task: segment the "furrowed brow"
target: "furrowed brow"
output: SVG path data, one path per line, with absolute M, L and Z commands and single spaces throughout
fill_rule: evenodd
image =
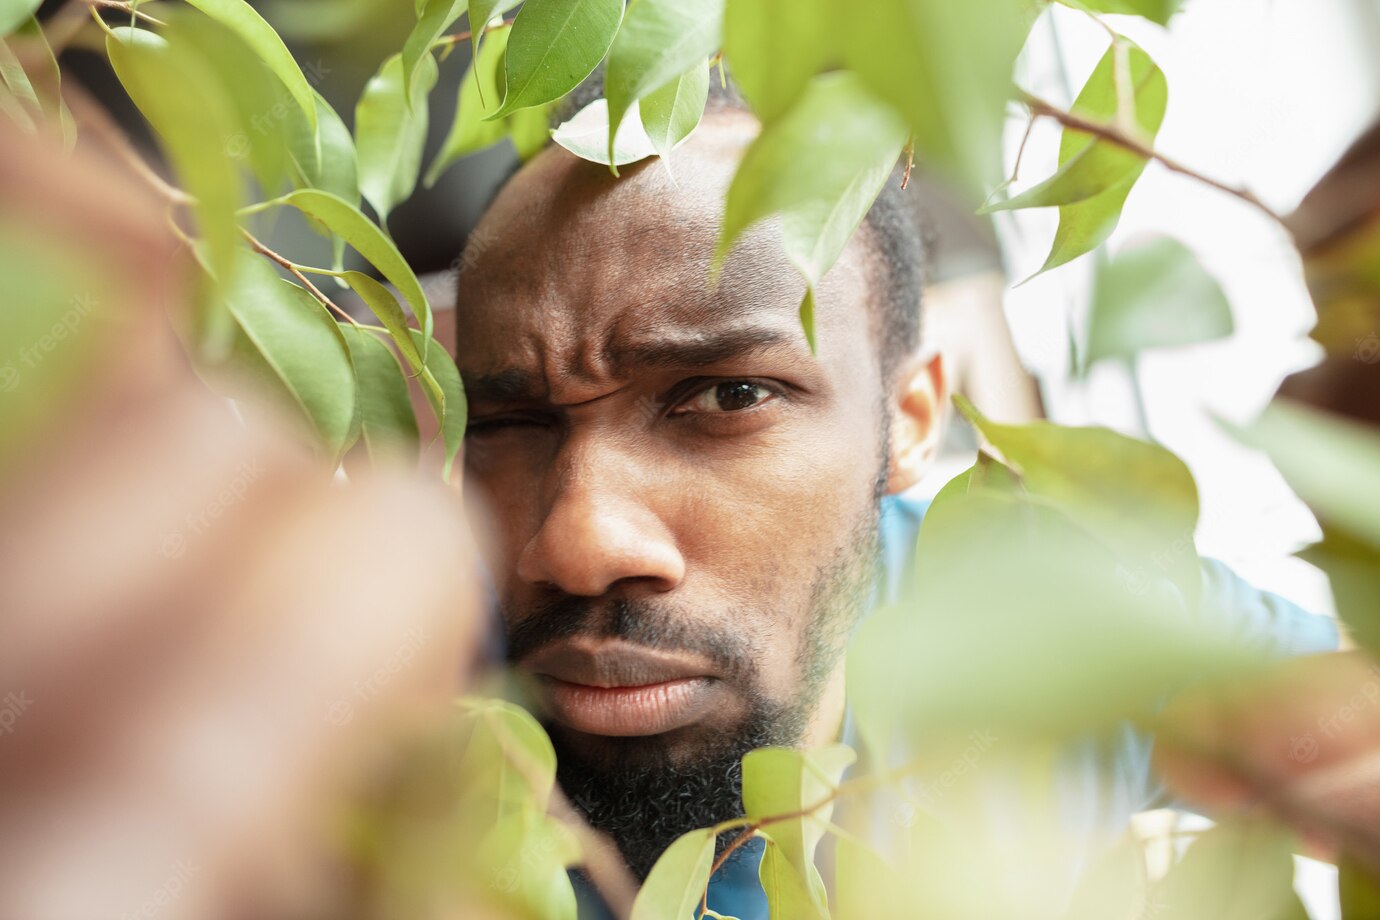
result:
M 754 327 L 720 332 L 698 332 L 683 336 L 639 343 L 622 343 L 608 348 L 609 362 L 620 376 L 627 376 L 629 371 L 708 366 L 770 348 L 800 344 L 795 337 L 780 328 Z
M 520 368 L 512 368 L 492 374 L 484 375 L 465 381 L 465 389 L 468 400 L 500 403 L 538 400 L 544 396 L 546 389 L 537 375 Z

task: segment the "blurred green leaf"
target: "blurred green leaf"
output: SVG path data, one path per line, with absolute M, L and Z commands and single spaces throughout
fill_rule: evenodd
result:
M 416 454 L 419 437 L 415 415 L 403 370 L 393 352 L 370 332 L 353 326 L 341 328 L 348 346 L 357 384 L 357 402 L 360 419 L 360 433 L 371 458 L 375 461 Z
M 475 851 L 477 875 L 488 880 L 490 890 L 498 895 L 494 899 L 512 911 L 503 915 L 553 920 L 577 920 L 577 901 L 566 867 L 579 859 L 579 848 L 570 831 L 555 819 L 532 807 L 526 807 L 489 827 Z
M 1302 909 L 1293 888 L 1294 867 L 1291 836 L 1275 827 L 1263 824 L 1219 825 L 1204 832 L 1190 846 L 1182 859 L 1173 866 L 1158 888 L 1157 901 L 1166 914 L 1176 920 L 1284 920 L 1307 915 Z
M 632 910 L 631 920 L 680 920 L 697 915 L 708 881 L 715 848 L 715 836 L 709 828 L 685 834 L 672 843 L 657 861 L 637 895 Z
M 232 286 L 226 292 L 226 300 L 230 310 L 250 340 L 298 404 L 331 454 L 338 455 L 345 445 L 355 410 L 356 383 L 345 338 L 326 308 L 304 289 L 281 279 L 264 259 L 244 252 Z
M 406 40 L 401 54 L 402 68 L 402 98 L 412 104 L 411 88 L 415 72 L 422 58 L 430 55 L 433 45 L 441 36 L 468 8 L 468 0 L 425 0 L 418 21 Z
M 772 833 L 761 834 L 766 840 L 766 846 L 759 868 L 759 877 L 768 905 L 768 920 L 825 920 L 828 915 L 827 908 L 812 899 L 798 868 L 774 839 L 775 825 Z M 818 878 L 812 863 L 808 869 Z
M 1075 890 L 1065 920 L 1099 920 L 1150 917 L 1157 913 L 1156 906 L 1151 903 L 1145 860 L 1145 843 L 1129 832 L 1099 858 L 1081 877 Z
M 43 108 L 28 75 L 7 42 L 0 38 L 0 78 L 16 99 L 27 107 L 32 117 L 43 117 Z
M 836 916 L 839 920 L 871 920 L 879 916 L 903 916 L 902 908 L 898 902 L 904 895 L 908 887 L 895 870 L 878 852 L 850 835 L 840 833 L 836 838 L 835 862 Z
M 816 78 L 790 111 L 765 127 L 743 156 L 728 192 L 723 223 L 711 270 L 718 272 L 737 238 L 756 222 L 781 214 L 783 247 L 812 289 L 833 265 L 882 188 L 905 142 L 905 128 L 888 107 L 874 98 L 854 75 L 841 71 Z
M 319 130 L 315 135 L 311 133 L 304 121 L 290 118 L 288 142 L 290 154 L 299 174 L 300 185 L 327 192 L 357 207 L 360 201 L 357 157 L 353 138 L 340 117 L 325 99 L 317 93 L 315 97 Z
M 819 804 L 835 792 L 843 772 L 856 760 L 856 753 L 844 744 L 837 744 L 809 753 L 787 748 L 771 747 L 754 750 L 743 758 L 742 796 L 746 817 L 757 821 L 767 817 L 800 812 Z M 808 894 L 819 908 L 827 908 L 827 895 L 814 863 L 815 851 L 827 828 L 831 807 L 827 805 L 817 812 L 786 821 L 771 823 L 770 835 L 776 846 L 802 880 L 807 880 Z
M 0 36 L 7 35 L 19 27 L 33 16 L 42 4 L 42 0 L 0 0 Z
M 503 92 L 503 63 L 511 27 L 505 27 L 492 32 L 464 74 L 458 95 L 456 112 L 449 133 L 427 172 L 425 184 L 431 188 L 446 168 L 461 157 L 485 148 L 501 140 L 509 130 L 507 121 L 485 121 L 485 99 L 489 106 L 497 106 Z
M 61 91 L 62 73 L 56 57 L 44 31 L 36 18 L 32 18 L 16 32 L 16 38 L 33 43 L 42 50 L 40 65 L 31 77 L 33 89 L 45 115 L 56 120 L 63 137 L 65 146 L 69 151 L 74 146 L 77 138 L 77 127 Z
M 186 0 L 234 32 L 250 46 L 283 84 L 301 109 L 314 130 L 316 126 L 316 108 L 312 89 L 291 53 L 273 28 L 244 0 Z
M 623 0 L 527 0 L 515 18 L 505 60 L 505 94 L 501 107 L 488 118 L 497 119 L 516 109 L 554 101 L 569 92 L 594 71 L 612 44 L 623 14 Z
M 606 99 L 596 99 L 570 119 L 559 126 L 552 134 L 552 139 L 562 147 L 586 160 L 609 166 L 607 139 L 608 124 Z M 638 161 L 657 154 L 655 147 L 642 126 L 638 103 L 634 103 L 630 118 L 625 119 L 619 130 L 616 144 L 613 150 L 613 165 L 621 165 Z
M 226 155 L 227 140 L 235 135 L 237 121 L 218 78 L 194 49 L 179 42 L 174 44 L 146 30 L 116 27 L 106 40 L 107 53 L 119 80 L 156 132 L 167 153 L 183 189 L 196 200 L 195 212 L 200 235 L 205 240 L 211 273 L 222 283 L 228 283 L 236 266 L 241 237 L 235 214 L 240 202 L 240 180 L 233 162 Z
M 445 445 L 443 471 L 443 478 L 449 479 L 452 464 L 461 447 L 467 423 L 467 405 L 462 379 L 453 361 L 443 346 L 433 340 L 429 342 L 416 330 L 412 330 L 414 341 L 424 357 L 426 368 L 438 385 L 439 392 L 431 388 L 424 388 L 440 425 L 440 434 Z
M 861 0 L 836 14 L 834 33 L 842 33 L 848 66 L 857 72 L 873 92 L 896 108 L 911 125 L 922 164 L 965 186 L 978 199 L 1000 179 L 1002 133 L 1015 59 L 1034 19 L 1034 6 L 1024 0 L 965 0 L 961 3 L 936 3 L 931 0 Z
M 766 124 L 783 114 L 805 90 L 811 78 L 826 67 L 837 53 L 837 27 L 824 0 L 727 0 L 723 28 L 723 53 L 735 81 L 761 121 Z
M 1246 443 L 1266 452 L 1292 489 L 1316 515 L 1323 530 L 1323 540 L 1298 555 L 1328 573 L 1340 618 L 1345 621 L 1359 644 L 1380 654 L 1380 610 L 1374 601 L 1380 594 L 1380 437 L 1372 427 L 1277 398 L 1251 427 L 1236 433 Z
M 1339 885 L 1341 920 L 1377 920 L 1380 916 L 1380 879 L 1349 860 L 1344 860 L 1339 867 Z
M 1077 9 L 1086 9 L 1095 12 L 1138 15 L 1164 26 L 1182 4 L 1182 0 L 1059 0 L 1067 5 Z
M 433 328 L 433 317 L 424 291 L 414 272 L 389 238 L 355 206 L 327 192 L 315 189 L 301 189 L 279 199 L 284 204 L 294 207 L 328 227 L 342 238 L 399 290 L 420 324 L 424 341 L 430 341 Z M 421 354 L 427 355 L 424 347 Z
M 649 93 L 640 100 L 640 119 L 659 156 L 667 158 L 675 146 L 691 134 L 702 118 L 706 105 L 710 75 L 705 62 L 701 61 L 663 86 Z
M 629 7 L 622 26 L 608 53 L 605 81 L 605 95 L 608 101 L 609 130 L 606 141 L 612 161 L 616 132 L 633 103 L 666 86 L 691 69 L 705 64 L 708 58 L 718 50 L 721 39 L 724 0 L 640 0 Z
M 410 94 L 404 94 L 401 57 L 397 55 L 390 57 L 375 76 L 370 79 L 356 107 L 355 128 L 360 185 L 363 196 L 373 207 L 383 225 L 395 206 L 411 196 L 416 187 L 427 135 L 429 118 L 426 100 L 437 80 L 438 71 L 435 59 L 428 53 L 420 60 Z
M 1193 539 L 1198 513 L 1197 487 L 1186 465 L 1167 449 L 1102 428 L 1060 426 L 1045 422 L 1008 426 L 986 420 L 965 398 L 954 397 L 959 410 L 1016 470 L 1029 494 L 1048 501 L 1114 550 L 1126 564 L 1143 576 L 1170 577 L 1189 602 L 1196 602 L 1201 576 Z
M 521 161 L 525 162 L 545 147 L 553 137 L 549 127 L 550 113 L 555 103 L 545 105 L 525 108 L 514 112 L 506 118 L 510 139 Z
M 1095 277 L 1085 362 L 1089 364 L 1107 358 L 1128 360 L 1144 349 L 1192 344 L 1231 336 L 1234 328 L 1230 307 L 1222 288 L 1184 245 L 1170 238 L 1159 238 L 1144 244 L 1126 248 L 1104 264 L 1099 264 Z
M 1116 227 L 1127 196 L 1144 169 L 1145 161 L 1125 151 L 1113 152 L 1110 145 L 1083 132 L 1065 128 L 1062 136 L 1059 157 L 1060 173 L 1050 182 L 1081 180 L 1079 176 L 1087 176 L 1085 190 L 1102 186 L 1102 190 L 1080 200 L 1072 199 L 1060 206 L 1058 227 L 1052 249 L 1040 271 L 1052 269 L 1090 251 L 1105 241 Z M 1153 143 L 1164 117 L 1167 104 L 1167 87 L 1162 72 L 1139 48 L 1131 47 L 1128 58 L 1135 103 L 1134 122 L 1147 145 Z M 1118 111 L 1115 52 L 1112 47 L 1100 60 L 1071 108 L 1072 113 L 1093 122 L 1114 126 Z

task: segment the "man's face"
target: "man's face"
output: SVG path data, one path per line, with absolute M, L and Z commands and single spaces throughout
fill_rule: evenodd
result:
M 817 294 L 818 357 L 811 355 L 796 312 L 805 288 L 768 227 L 749 234 L 736 248 L 715 288 L 706 279 L 724 197 L 737 158 L 756 128 L 749 116 L 713 114 L 671 161 L 675 179 L 656 161 L 625 168 L 620 179 L 555 147 L 544 152 L 505 188 L 472 237 L 460 278 L 458 363 L 471 401 L 465 452 L 466 483 L 484 499 L 496 527 L 490 559 L 514 665 L 531 676 L 575 799 L 615 795 L 641 798 L 728 770 L 751 747 L 827 739 L 839 728 L 843 643 L 872 583 L 878 501 L 886 470 L 884 390 L 873 336 L 865 242 L 855 241 Z M 619 803 L 582 801 L 587 811 L 618 810 Z M 717 819 L 708 811 L 683 821 Z

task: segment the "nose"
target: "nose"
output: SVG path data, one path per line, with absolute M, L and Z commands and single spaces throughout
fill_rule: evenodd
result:
M 642 479 L 611 453 L 586 449 L 568 452 L 560 466 L 553 497 L 539 528 L 520 553 L 516 574 L 527 583 L 556 588 L 571 595 L 601 596 L 616 586 L 638 584 L 658 593 L 671 590 L 683 580 L 686 566 L 670 530 L 649 504 L 637 484 Z

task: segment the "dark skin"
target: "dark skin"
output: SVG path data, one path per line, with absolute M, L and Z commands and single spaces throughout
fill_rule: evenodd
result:
M 494 523 L 489 560 L 509 631 L 554 596 L 588 599 L 596 605 L 641 598 L 675 610 L 682 626 L 728 632 L 752 652 L 754 687 L 720 681 L 708 713 L 662 734 L 613 729 L 678 761 L 743 720 L 748 690 L 787 702 L 800 694 L 803 678 L 799 656 L 820 561 L 848 552 L 852 524 L 870 514 L 879 470 L 889 492 L 905 489 L 922 473 L 938 439 L 944 394 L 939 358 L 916 355 L 882 380 L 873 317 L 876 278 L 866 231 L 858 235 L 817 292 L 818 357 L 812 356 L 796 315 L 804 286 L 767 227 L 750 232 L 736 247 L 716 288 L 706 281 L 724 198 L 738 158 L 756 131 L 756 122 L 742 113 L 713 113 L 674 157 L 675 182 L 656 161 L 625 169 L 621 179 L 556 147 L 544 151 L 506 186 L 475 232 L 460 278 L 458 363 L 470 397 L 471 428 L 466 441 L 466 483 L 483 498 Z M 836 737 L 843 708 L 842 659 L 832 667 L 801 741 L 810 746 Z M 556 724 L 562 741 L 585 751 L 609 749 L 607 736 Z M 890 456 L 880 457 L 883 426 L 890 428 Z

